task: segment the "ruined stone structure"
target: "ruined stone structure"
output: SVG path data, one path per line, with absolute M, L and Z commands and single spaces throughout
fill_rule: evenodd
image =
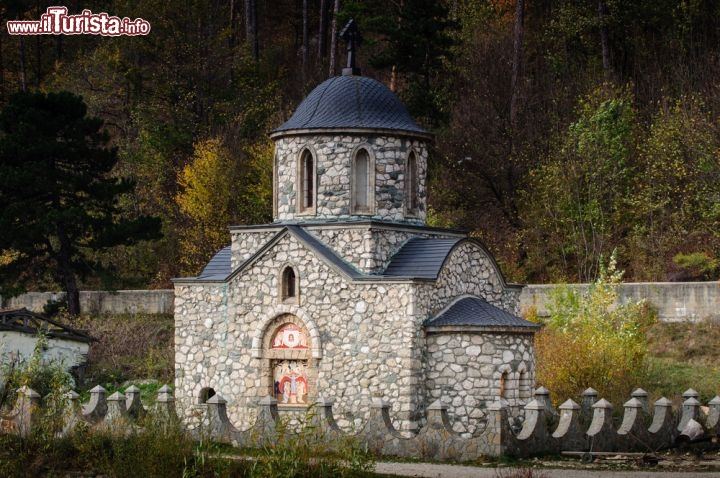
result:
M 220 251 L 197 277 L 175 279 L 176 400 L 187 421 L 215 393 L 226 399 L 228 417 L 240 426 L 254 423 L 260 399 L 269 395 L 276 399 L 279 413 L 303 415 L 307 406 L 321 397 L 333 401 L 340 427 L 358 426 L 369 416 L 374 395 L 386 397 L 398 430 L 417 430 L 426 423 L 426 407 L 439 400 L 447 407 L 458 431 L 473 431 L 483 418 L 485 405 L 501 400 L 516 408 L 531 400 L 534 382 L 533 339 L 537 326 L 518 317 L 520 287 L 507 284 L 494 260 L 482 244 L 460 232 L 426 226 L 426 180 L 430 135 L 415 124 L 394 94 L 381 83 L 353 73 L 329 79 L 314 89 L 289 120 L 270 134 L 275 142 L 273 224 L 230 227 L 231 245 Z

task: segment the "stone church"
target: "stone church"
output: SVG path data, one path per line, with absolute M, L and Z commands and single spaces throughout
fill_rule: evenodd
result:
M 386 86 L 347 67 L 342 75 L 328 79 L 310 93 L 288 121 L 269 134 L 275 142 L 273 181 L 273 224 L 230 227 L 231 245 L 218 252 L 197 277 L 175 279 L 176 401 L 187 420 L 216 392 L 227 401 L 228 416 L 238 426 L 246 426 L 254 420 L 257 401 L 271 394 L 277 401 L 280 415 L 301 413 L 319 397 L 332 401 L 341 427 L 359 426 L 367 416 L 373 396 L 380 396 L 389 402 L 396 428 L 413 431 L 423 424 L 426 406 L 439 399 L 446 403 L 459 430 L 472 430 L 482 417 L 484 405 L 501 397 L 515 406 L 531 398 L 534 383 L 533 336 L 539 327 L 518 317 L 520 286 L 506 283 L 494 259 L 481 243 L 457 231 L 426 226 L 428 146 L 432 136 L 414 122 L 401 102 Z

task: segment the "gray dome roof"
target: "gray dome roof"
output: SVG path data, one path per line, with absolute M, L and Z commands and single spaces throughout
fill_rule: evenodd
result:
M 291 118 L 272 132 L 273 136 L 294 130 L 321 129 L 347 130 L 352 129 L 378 129 L 395 130 L 424 135 L 429 134 L 415 123 L 400 100 L 382 83 L 367 77 L 347 75 L 330 78 L 315 88 L 299 106 Z

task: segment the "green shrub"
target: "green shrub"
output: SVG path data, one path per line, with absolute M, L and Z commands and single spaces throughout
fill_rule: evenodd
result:
M 688 274 L 690 280 L 710 280 L 716 277 L 720 267 L 720 261 L 704 252 L 696 252 L 687 254 L 678 253 L 673 258 L 673 262 L 681 269 Z
M 656 320 L 656 314 L 645 301 L 618 304 L 618 289 L 623 273 L 617 270 L 614 255 L 606 268 L 601 265 L 598 279 L 583 292 L 567 287 L 560 287 L 555 291 L 547 325 L 536 337 L 537 381 L 552 391 L 555 400 L 561 402 L 568 398 L 576 398 L 585 388 L 592 387 L 617 407 L 627 400 L 632 389 L 641 385 L 648 373 L 647 360 L 648 352 L 646 331 Z

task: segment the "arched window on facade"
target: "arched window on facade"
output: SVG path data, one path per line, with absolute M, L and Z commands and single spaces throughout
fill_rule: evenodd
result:
M 283 302 L 293 301 L 291 302 L 297 301 L 298 295 L 298 283 L 295 271 L 291 266 L 288 266 L 283 269 L 281 276 L 281 298 Z
M 299 182 L 298 193 L 299 212 L 310 213 L 314 211 L 315 205 L 315 163 L 311 152 L 305 149 L 301 156 L 299 171 Z
M 507 400 L 509 397 L 509 373 L 505 370 L 500 377 L 499 388 L 499 398 Z
M 519 370 L 518 389 L 518 398 L 521 400 L 528 400 L 532 398 L 533 391 L 531 387 L 531 382 L 527 370 L 523 368 Z
M 407 213 L 410 215 L 416 215 L 418 211 L 418 205 L 419 201 L 418 196 L 418 184 L 417 163 L 417 159 L 415 153 L 411 152 L 408 157 L 407 163 L 406 180 L 406 188 L 407 196 L 406 203 Z
M 357 213 L 364 214 L 371 213 L 372 188 L 371 167 L 371 159 L 366 149 L 359 149 L 355 155 L 353 167 L 352 198 L 352 205 L 353 213 Z

